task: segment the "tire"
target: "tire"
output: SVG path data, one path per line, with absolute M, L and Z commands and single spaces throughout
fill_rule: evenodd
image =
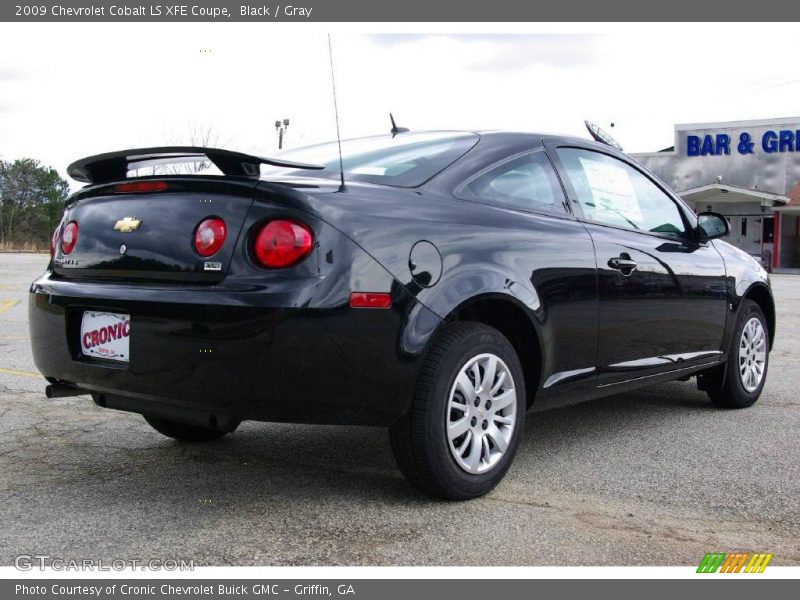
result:
M 147 415 L 143 415 L 144 419 L 157 431 L 166 436 L 177 440 L 189 442 L 206 442 L 215 440 L 223 436 L 229 432 L 193 425 L 187 424 L 175 421 Z
M 481 496 L 491 491 L 501 480 L 510 466 L 521 440 L 526 406 L 524 379 L 518 356 L 509 341 L 497 330 L 481 323 L 457 322 L 446 327 L 434 343 L 421 370 L 410 411 L 390 428 L 391 447 L 400 469 L 411 484 L 429 495 L 448 500 L 466 500 Z M 475 365 L 481 384 L 491 369 L 492 357 L 496 358 L 493 390 L 475 386 Z M 479 407 L 468 401 L 470 384 L 477 393 Z M 454 438 L 465 427 L 466 432 Z
M 740 310 L 734 335 L 721 384 L 706 391 L 711 400 L 716 406 L 724 408 L 745 408 L 754 404 L 761 394 L 767 377 L 769 358 L 769 339 L 767 322 L 759 305 L 751 300 L 744 300 Z M 752 371 L 750 367 L 754 363 L 757 371 Z M 757 348 L 755 352 L 748 350 L 753 347 Z M 750 375 L 742 375 L 743 369 Z

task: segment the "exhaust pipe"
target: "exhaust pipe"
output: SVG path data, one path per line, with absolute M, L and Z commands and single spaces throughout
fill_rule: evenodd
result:
M 74 386 L 58 383 L 46 385 L 45 392 L 46 397 L 50 399 L 68 397 L 83 395 L 89 393 Z

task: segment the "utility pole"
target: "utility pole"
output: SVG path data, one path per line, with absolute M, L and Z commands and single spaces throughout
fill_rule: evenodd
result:
M 282 120 L 276 120 L 275 125 L 276 131 L 278 135 L 278 150 L 282 149 L 283 145 L 283 141 L 285 133 L 288 128 L 289 124 L 289 119 L 284 119 Z

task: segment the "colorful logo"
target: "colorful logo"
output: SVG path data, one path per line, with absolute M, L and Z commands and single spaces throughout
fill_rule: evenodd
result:
M 702 560 L 697 569 L 696 573 L 737 573 L 741 572 L 746 573 L 763 573 L 769 563 L 774 555 L 770 553 L 731 553 L 717 552 L 715 553 L 707 553 Z

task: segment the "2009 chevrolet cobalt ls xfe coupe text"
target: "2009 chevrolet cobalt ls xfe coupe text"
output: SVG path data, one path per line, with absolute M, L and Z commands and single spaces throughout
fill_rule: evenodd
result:
M 93 156 L 70 165 L 70 175 L 89 184 L 69 198 L 62 222 L 54 234 L 52 263 L 30 289 L 30 329 L 34 357 L 51 397 L 90 392 L 99 406 L 138 412 L 159 432 L 180 440 L 206 441 L 233 431 L 242 420 L 387 426 L 400 470 L 416 487 L 449 500 L 471 498 L 489 492 L 506 473 L 521 439 L 524 413 L 693 376 L 718 407 L 747 407 L 756 401 L 764 387 L 776 315 L 766 273 L 754 259 L 719 239 L 729 231 L 725 218 L 712 213 L 696 214 L 642 166 L 607 145 L 584 140 L 515 133 L 398 133 L 342 143 L 343 185 L 337 143 L 306 147 L 270 160 L 208 147 L 152 148 Z M 175 174 L 179 162 L 207 161 L 215 174 Z

